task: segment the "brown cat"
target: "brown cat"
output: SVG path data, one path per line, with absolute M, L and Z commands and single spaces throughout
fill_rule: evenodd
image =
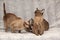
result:
M 24 25 L 24 21 L 20 18 L 17 19 L 12 22 L 11 21 L 10 27 L 12 32 L 24 30 L 22 29 L 25 29 Z
M 42 22 L 43 20 L 43 16 L 41 12 L 43 11 L 36 9 L 35 14 L 34 20 L 33 29 L 32 28 L 34 34 L 35 33 L 36 35 L 40 35 L 38 34 L 42 35 L 44 32 L 44 26 Z
M 5 7 L 5 3 L 3 3 L 3 6 L 4 14 L 3 18 L 5 30 L 7 33 L 10 23 L 18 18 L 15 14 L 11 13 L 6 13 Z
M 35 14 L 33 26 L 32 30 L 34 34 L 35 32 L 36 35 L 40 35 L 38 34 L 42 35 L 44 32 L 44 31 L 49 29 L 49 24 L 43 17 L 43 10 L 45 9 L 40 10 L 37 8 L 35 12 Z
M 49 28 L 49 24 L 44 18 L 43 21 L 45 30 L 46 32 Z

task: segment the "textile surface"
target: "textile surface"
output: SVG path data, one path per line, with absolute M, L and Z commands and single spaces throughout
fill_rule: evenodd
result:
M 60 40 L 60 30 L 59 32 L 60 28 L 60 0 L 0 0 L 0 40 Z M 37 36 L 31 33 L 23 32 L 25 33 L 18 33 L 4 32 L 3 28 L 4 30 L 3 16 L 4 15 L 3 12 L 3 2 L 5 2 L 6 6 L 6 11 L 12 13 L 16 14 L 19 18 L 20 17 L 25 20 L 30 20 L 28 19 L 34 18 L 34 12 L 36 9 L 37 8 L 41 10 L 41 9 L 45 9 L 44 13 L 43 17 L 44 15 L 44 19 L 46 19 L 49 23 L 50 26 L 48 27 L 50 27 L 48 31 L 45 31 L 43 35 L 41 36 Z

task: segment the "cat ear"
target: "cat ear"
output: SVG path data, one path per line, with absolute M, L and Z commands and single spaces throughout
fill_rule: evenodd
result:
M 37 7 L 36 10 L 39 10 Z
M 36 8 L 35 13 L 38 11 L 38 8 Z
M 41 12 L 44 13 L 45 9 L 42 9 Z

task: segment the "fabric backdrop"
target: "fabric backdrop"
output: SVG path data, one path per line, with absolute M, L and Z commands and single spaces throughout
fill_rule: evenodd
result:
M 60 20 L 60 0 L 0 0 L 0 28 L 1 28 L 5 27 L 3 25 L 3 19 L 2 21 L 3 17 L 3 14 L 4 16 L 3 11 L 3 2 L 5 2 L 6 6 L 6 11 L 12 13 L 13 13 L 22 18 L 25 20 L 29 20 L 30 18 L 34 18 L 34 10 L 35 12 L 36 8 L 39 8 L 41 11 L 41 9 L 45 9 L 44 14 L 44 18 L 49 22 L 50 26 L 50 27 L 55 26 L 59 26 L 60 22 L 59 24 Z

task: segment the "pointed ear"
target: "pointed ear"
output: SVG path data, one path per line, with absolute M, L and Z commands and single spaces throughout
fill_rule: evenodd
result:
M 40 10 L 43 11 L 45 11 L 45 9 Z
M 35 9 L 38 10 L 38 8 Z
M 34 13 L 35 13 L 39 10 L 38 9 L 37 7 Z
M 45 9 L 42 9 L 41 12 L 44 13 Z

